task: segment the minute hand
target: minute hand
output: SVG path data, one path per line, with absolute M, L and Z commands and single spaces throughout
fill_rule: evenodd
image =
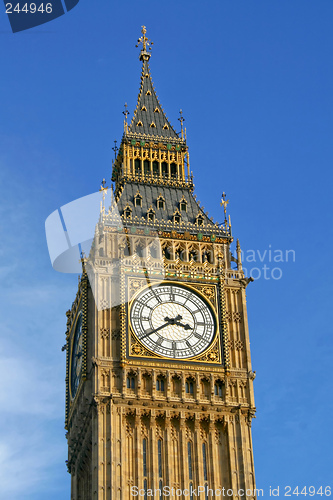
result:
M 147 331 L 145 335 L 144 335 L 139 339 L 142 339 L 156 332 L 169 325 L 170 325 L 170 321 L 169 321 L 164 324 L 153 330 L 151 330 Z

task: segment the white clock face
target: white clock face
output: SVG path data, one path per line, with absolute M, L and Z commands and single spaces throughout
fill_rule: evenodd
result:
M 212 342 L 216 329 L 213 313 L 207 303 L 194 292 L 187 288 L 172 284 L 164 284 L 150 287 L 141 292 L 134 300 L 131 308 L 130 317 L 131 325 L 136 336 L 141 343 L 150 350 L 164 357 L 179 359 L 190 358 L 204 352 Z

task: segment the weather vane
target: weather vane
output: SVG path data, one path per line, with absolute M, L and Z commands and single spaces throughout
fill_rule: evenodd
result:
M 147 47 L 149 51 L 151 51 L 151 47 L 153 44 L 154 43 L 145 36 L 147 31 L 145 26 L 142 26 L 142 28 L 141 32 L 143 36 L 138 39 L 136 47 L 139 47 L 140 44 L 142 44 L 142 49 L 141 53 L 147 53 Z

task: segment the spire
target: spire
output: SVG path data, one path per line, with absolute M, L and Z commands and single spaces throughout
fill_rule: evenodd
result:
M 172 141 L 176 139 L 179 144 L 180 140 L 179 136 L 175 131 L 168 120 L 164 112 L 156 94 L 151 77 L 148 62 L 152 54 L 150 54 L 152 42 L 146 37 L 146 29 L 144 25 L 142 28 L 142 35 L 138 40 L 137 48 L 142 43 L 142 47 L 139 58 L 142 62 L 141 84 L 136 108 L 134 112 L 132 120 L 125 131 L 125 135 L 141 138 L 158 138 Z

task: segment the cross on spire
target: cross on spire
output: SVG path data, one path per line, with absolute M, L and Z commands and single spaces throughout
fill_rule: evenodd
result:
M 150 54 L 147 50 L 151 51 L 151 47 L 154 43 L 145 36 L 147 31 L 145 26 L 142 26 L 142 28 L 141 32 L 143 36 L 138 39 L 136 47 L 139 47 L 140 44 L 142 44 L 142 47 L 140 55 L 140 60 L 149 60 L 150 56 Z

